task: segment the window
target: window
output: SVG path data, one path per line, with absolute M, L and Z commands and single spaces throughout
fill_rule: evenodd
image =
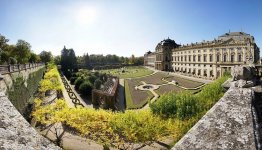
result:
M 198 55 L 198 62 L 202 61 L 201 60 L 201 55 Z
M 197 61 L 196 60 L 196 56 L 194 54 L 193 58 L 193 62 Z
M 221 61 L 220 60 L 220 55 L 217 55 L 217 62 Z
M 175 56 L 175 60 L 176 62 L 176 58 Z
M 238 47 L 237 50 L 240 51 L 241 51 L 241 47 Z
M 227 60 L 227 55 L 224 55 L 223 60 L 225 63 Z
M 183 61 L 183 56 L 181 56 L 181 61 Z
M 224 51 L 226 51 L 226 48 L 221 49 Z
M 204 62 L 206 62 L 206 55 L 204 55 Z
M 210 62 L 213 62 L 213 55 L 210 55 L 210 59 L 209 57 Z
M 189 55 L 189 62 L 191 62 L 191 55 Z
M 187 61 L 187 56 L 185 56 L 185 61 Z
M 231 62 L 234 62 L 234 55 L 231 55 Z
M 240 53 L 238 56 L 238 62 L 241 62 L 242 60 L 242 55 Z
M 178 57 L 178 62 L 179 60 L 179 55 Z
M 204 49 L 204 52 L 206 52 L 206 49 Z

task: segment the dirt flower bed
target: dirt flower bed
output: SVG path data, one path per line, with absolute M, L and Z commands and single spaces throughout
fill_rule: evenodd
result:
M 175 76 L 171 76 L 167 77 L 164 79 L 170 82 L 174 80 L 178 83 L 178 85 L 188 88 L 193 88 L 197 87 L 201 85 L 203 85 L 203 83 L 189 80 L 185 79 Z
M 148 84 L 155 84 L 159 85 L 161 84 L 165 84 L 166 82 L 161 79 L 168 76 L 168 74 L 166 73 L 158 72 L 150 76 L 141 78 L 140 77 L 139 81 L 143 81 L 147 83 Z
M 184 90 L 185 89 L 183 89 L 171 84 L 168 85 L 160 86 L 160 88 L 156 90 L 157 93 L 161 95 L 165 94 L 163 93 L 168 93 L 172 91 L 173 92 L 179 93 L 180 92 Z

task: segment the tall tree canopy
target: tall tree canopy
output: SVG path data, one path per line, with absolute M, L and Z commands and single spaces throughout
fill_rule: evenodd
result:
M 4 36 L 0 34 L 0 50 L 1 48 L 0 57 L 0 64 L 5 64 L 12 63 L 10 64 L 18 63 L 22 64 L 26 63 L 39 62 L 40 60 L 39 56 L 35 54 L 31 51 L 31 44 L 23 40 L 18 40 L 16 44 L 14 45 L 7 44 L 9 40 Z
M 27 42 L 23 40 L 18 40 L 18 42 L 16 44 L 16 50 L 14 52 L 14 56 L 15 54 L 18 63 L 23 64 L 29 62 L 29 61 L 31 54 L 31 45 Z
M 66 49 L 65 45 L 63 49 L 61 52 L 61 67 L 62 71 L 66 74 L 64 75 L 70 76 L 70 75 L 72 72 L 77 70 L 77 59 L 75 55 L 75 53 L 73 49 Z
M 49 50 L 49 52 L 45 51 L 42 51 L 40 54 L 41 61 L 45 63 L 50 62 L 53 58 L 52 54 Z

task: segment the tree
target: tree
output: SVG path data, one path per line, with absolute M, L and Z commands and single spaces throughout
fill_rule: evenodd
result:
M 31 55 L 29 59 L 29 62 L 32 63 L 40 62 L 41 59 L 39 58 L 41 57 L 33 53 L 31 53 Z
M 50 52 L 44 51 L 43 50 L 40 54 L 41 61 L 45 63 L 49 62 L 52 60 L 52 56 L 53 57 L 51 52 L 49 51 Z
M 61 56 L 55 56 L 54 59 L 54 61 L 56 65 L 60 65 L 61 63 Z
M 13 52 L 16 58 L 18 63 L 23 64 L 28 62 L 30 58 L 31 54 L 31 45 L 27 42 L 23 40 L 18 40 L 18 42 L 17 42 L 15 51 Z
M 135 56 L 132 54 L 130 61 L 130 64 L 134 64 L 135 62 Z
M 75 53 L 73 49 L 66 49 L 65 45 L 63 49 L 61 52 L 61 69 L 68 78 L 70 78 L 72 73 L 72 72 L 77 71 L 78 67 L 77 66 L 77 59 L 75 55 Z

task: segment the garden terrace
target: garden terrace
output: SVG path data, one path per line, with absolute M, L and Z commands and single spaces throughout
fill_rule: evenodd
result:
M 126 105 L 127 109 L 134 108 L 140 108 L 144 106 L 148 101 L 149 100 L 153 97 L 153 94 L 151 92 L 147 91 L 143 91 L 135 89 L 136 86 L 140 84 L 139 80 L 133 79 L 128 79 L 130 80 L 125 80 L 125 87 L 126 101 Z
M 143 81 L 147 83 L 148 84 L 155 84 L 159 85 L 161 84 L 165 84 L 166 82 L 162 80 L 163 78 L 168 76 L 168 74 L 166 73 L 160 72 L 158 72 L 150 76 L 144 77 L 138 79 L 139 81 Z
M 190 80 L 185 79 L 175 76 L 169 76 L 165 78 L 164 79 L 170 82 L 174 81 L 178 83 L 178 85 L 179 85 L 186 88 L 195 88 L 200 86 L 204 84 L 203 83 Z

